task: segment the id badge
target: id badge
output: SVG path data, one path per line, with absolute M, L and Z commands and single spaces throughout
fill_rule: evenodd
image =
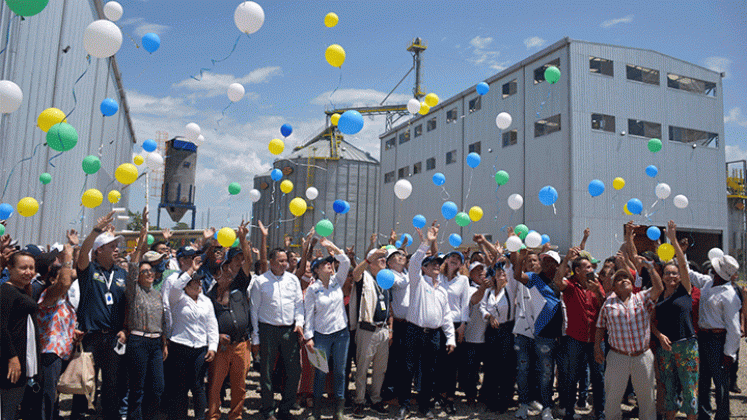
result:
M 105 297 L 105 301 L 107 305 L 113 305 L 113 296 L 111 292 L 107 292 L 104 296 Z
M 380 303 L 380 307 L 381 311 L 386 311 L 386 305 L 385 301 L 381 300 Z

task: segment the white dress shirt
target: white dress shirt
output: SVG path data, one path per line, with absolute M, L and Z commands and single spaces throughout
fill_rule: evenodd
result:
M 510 305 L 506 287 L 502 287 L 500 291 L 496 292 L 493 288 L 488 289 L 483 297 L 482 301 L 480 303 L 480 311 L 483 319 L 487 319 L 490 314 L 501 324 L 509 321 L 509 313 Z
M 713 278 L 709 275 L 689 271 L 690 282 L 701 290 L 701 294 L 699 306 L 699 320 L 698 324 L 701 329 L 726 329 L 726 338 L 724 348 L 724 354 L 735 360 L 739 349 L 740 329 L 740 319 L 741 303 L 734 288 L 728 283 L 717 286 L 713 286 Z
M 397 319 L 406 319 L 408 314 L 410 298 L 409 293 L 409 283 L 407 274 L 391 270 L 394 273 L 395 279 L 391 292 L 392 296 L 391 309 L 393 317 Z
M 452 319 L 454 323 L 469 322 L 470 318 L 469 309 L 470 293 L 469 286 L 469 279 L 465 276 L 457 273 L 452 280 L 450 280 L 444 276 L 445 286 L 448 292 L 448 300 Z
M 350 268 L 350 260 L 343 254 L 339 254 L 334 257 L 340 262 L 338 272 L 330 278 L 329 284 L 326 288 L 321 280 L 316 280 L 306 289 L 304 301 L 305 315 L 304 338 L 311 339 L 315 333 L 330 334 L 347 328 L 347 314 L 345 310 L 344 299 L 342 288 Z
M 407 320 L 419 327 L 433 329 L 442 328 L 447 340 L 446 345 L 456 346 L 455 332 L 448 302 L 448 292 L 444 284 L 445 279 L 440 273 L 435 280 L 422 274 L 421 267 L 428 245 L 424 242 L 411 257 L 408 270 L 408 274 L 410 281 L 410 305 Z
M 291 273 L 285 271 L 278 277 L 270 270 L 265 273 L 253 279 L 249 287 L 251 319 L 253 328 L 252 337 L 252 344 L 256 345 L 260 344 L 259 329 L 259 322 L 275 326 L 304 326 L 304 302 L 299 279 Z
M 216 351 L 218 346 L 219 338 L 218 326 L 212 301 L 200 292 L 196 301 L 185 293 L 183 289 L 190 282 L 191 276 L 184 271 L 172 285 L 169 291 L 169 303 L 171 311 L 171 341 L 186 346 L 196 348 L 207 346 L 209 351 Z
M 161 290 L 164 308 L 165 317 L 164 324 L 164 333 L 166 337 L 170 337 L 171 332 L 172 318 L 170 307 L 170 292 L 174 284 L 179 277 L 182 271 L 175 271 L 168 276 L 164 279 L 163 284 Z
M 470 320 L 466 327 L 464 339 L 469 343 L 484 343 L 485 333 L 488 324 L 482 316 L 480 309 L 480 302 L 474 305 L 470 304 Z M 477 292 L 478 288 L 474 286 L 470 286 L 470 299 L 475 292 Z

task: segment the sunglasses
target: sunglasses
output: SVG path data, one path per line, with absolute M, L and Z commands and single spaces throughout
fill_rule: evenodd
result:
M 140 270 L 139 274 L 140 273 L 142 275 L 146 275 L 146 276 L 150 275 L 154 275 L 155 274 L 153 270 L 149 269 L 144 269 L 146 270 Z

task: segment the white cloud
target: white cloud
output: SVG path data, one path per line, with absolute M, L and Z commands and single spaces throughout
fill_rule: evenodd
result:
M 725 157 L 726 162 L 741 160 L 747 160 L 747 150 L 743 150 L 740 146 L 736 146 L 726 145 L 725 150 Z
M 493 42 L 493 38 L 489 37 L 484 37 L 476 36 L 470 40 L 469 43 L 472 48 L 472 56 L 467 59 L 470 62 L 477 66 L 486 65 L 491 69 L 499 71 L 507 68 L 509 61 L 499 61 L 500 52 L 496 50 L 492 50 L 488 49 Z
M 524 43 L 526 47 L 528 50 L 534 48 L 539 48 L 545 45 L 546 45 L 547 41 L 537 36 L 536 36 L 524 39 Z
M 603 21 L 600 25 L 601 28 L 607 29 L 622 23 L 630 23 L 633 21 L 634 15 L 631 14 L 621 18 L 616 18 Z
M 380 104 L 382 100 L 386 97 L 387 93 L 371 89 L 340 89 L 336 91 L 327 91 L 320 94 L 311 100 L 311 104 L 318 105 L 329 105 L 331 103 L 336 107 L 343 105 L 356 107 L 363 106 L 376 106 Z M 388 97 L 386 104 L 403 104 L 413 97 L 411 95 L 394 93 Z M 330 93 L 333 96 L 330 98 Z
M 469 41 L 470 45 L 476 49 L 487 49 L 493 41 L 493 37 L 485 37 L 475 36 L 474 38 Z
M 170 96 L 164 97 L 158 97 L 142 94 L 136 91 L 126 91 L 126 98 L 132 115 L 144 114 L 160 116 L 171 116 L 176 115 L 191 116 L 197 114 L 197 109 L 185 104 L 183 98 L 175 98 Z
M 123 20 L 120 23 L 122 27 L 131 25 L 135 26 L 133 32 L 137 37 L 141 37 L 148 33 L 154 33 L 160 35 L 170 29 L 169 26 L 148 22 L 142 17 L 135 18 L 131 18 Z
M 724 117 L 724 123 L 733 123 L 743 127 L 747 127 L 747 116 L 743 115 L 740 107 L 733 107 Z
M 706 67 L 711 70 L 717 72 L 721 73 L 725 73 L 725 78 L 729 78 L 731 70 L 730 67 L 732 62 L 729 58 L 713 56 L 705 59 L 704 62 Z
M 172 85 L 172 88 L 185 88 L 199 93 L 198 96 L 203 97 L 213 97 L 225 94 L 229 85 L 233 83 L 239 83 L 243 85 L 264 83 L 276 76 L 281 76 L 282 72 L 281 68 L 277 66 L 270 66 L 256 69 L 242 77 L 238 78 L 229 74 L 216 74 L 208 72 L 203 73 L 201 80 L 197 80 L 190 78 L 181 81 Z M 246 92 L 250 99 L 259 99 L 256 93 Z

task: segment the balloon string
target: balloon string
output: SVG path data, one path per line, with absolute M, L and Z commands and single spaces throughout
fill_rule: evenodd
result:
M 553 210 L 554 215 L 557 215 L 557 212 L 555 204 L 554 203 L 552 204 Z
M 130 34 L 124 30 L 124 28 L 118 24 L 117 25 L 123 33 L 125 33 L 131 40 L 135 46 L 135 47 L 139 49 L 140 47 L 140 46 Z
M 199 76 L 190 76 L 193 80 L 201 81 L 203 77 L 204 72 L 212 69 L 216 64 L 226 60 L 233 54 L 236 49 L 239 42 L 242 36 L 245 35 L 249 38 L 248 34 L 243 33 L 237 37 L 235 42 L 231 50 L 227 56 L 222 59 L 210 59 L 211 63 L 211 67 L 207 68 L 201 68 L 199 71 Z
M 6 42 L 6 43 L 5 47 L 1 50 L 0 51 L 0 55 L 6 51 L 8 47 L 9 43 L 9 36 L 11 24 L 12 20 L 17 17 L 20 17 L 20 15 L 16 15 L 10 19 L 9 20 L 7 25 L 5 38 Z
M 443 185 L 442 187 L 442 191 L 439 194 L 442 199 L 443 200 L 445 201 L 449 199 L 450 197 L 450 195 Z M 445 198 L 444 196 L 445 194 Z
M 342 70 L 340 66 L 340 72 L 339 77 L 338 84 L 335 88 L 330 94 L 328 100 L 332 109 L 336 108 L 332 101 L 332 96 L 334 95 L 341 85 L 342 79 Z
M 470 179 L 468 185 L 468 190 L 464 200 L 465 204 L 465 206 L 471 191 L 471 187 L 473 176 L 473 169 L 471 169 L 470 174 Z M 465 208 L 467 207 L 463 207 L 463 209 Z
M 89 69 L 91 64 L 91 57 L 90 55 L 86 55 L 87 66 L 83 73 L 78 77 L 73 86 L 72 91 L 74 102 L 73 108 L 67 113 L 65 115 L 65 119 L 64 117 L 63 121 L 66 119 L 73 113 L 77 106 L 77 97 L 75 92 L 75 88 L 77 84 L 85 75 Z
M 438 242 L 439 244 L 443 244 L 444 242 L 446 231 L 448 227 L 450 220 L 446 220 L 444 227 L 441 231 L 441 238 Z
M 17 166 L 24 162 L 32 159 L 35 155 L 38 149 L 38 147 L 42 145 L 42 143 L 40 143 L 35 146 L 34 145 L 33 151 L 31 156 L 22 159 L 14 165 L 9 174 L 4 187 L 1 199 L 4 198 L 7 188 Z
M 234 102 L 230 102 L 222 111 L 221 113 L 221 117 L 217 120 L 217 125 L 220 126 L 220 123 L 223 118 L 224 120 L 225 114 L 228 109 L 233 103 Z M 218 131 L 216 127 L 216 132 Z
M 50 158 L 49 163 L 52 167 L 57 167 L 51 161 L 60 156 L 65 152 L 61 152 Z

